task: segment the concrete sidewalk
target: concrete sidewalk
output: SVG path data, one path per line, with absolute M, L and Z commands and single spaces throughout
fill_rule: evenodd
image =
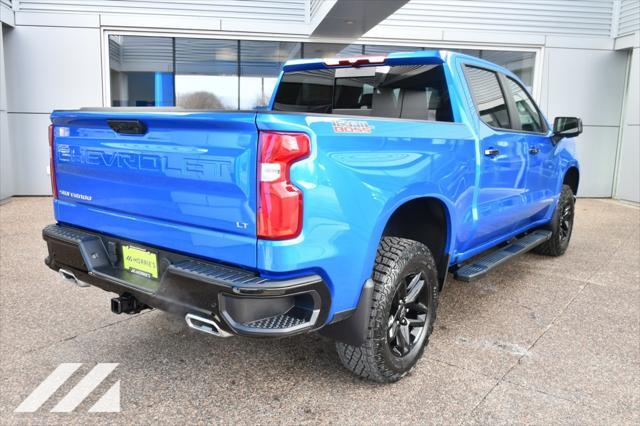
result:
M 278 341 L 237 338 L 221 340 L 187 329 L 182 320 L 156 310 L 132 316 L 113 316 L 108 305 L 112 295 L 95 288 L 82 289 L 64 283 L 42 263 L 47 251 L 40 230 L 53 220 L 49 198 L 16 198 L 0 207 L 0 416 L 2 424 L 27 423 L 212 423 L 405 423 L 491 424 L 502 423 L 639 424 L 640 415 L 640 208 L 608 200 L 578 200 L 574 236 L 567 254 L 558 259 L 529 254 L 472 284 L 450 280 L 441 298 L 436 329 L 423 359 L 409 376 L 394 385 L 380 385 L 359 380 L 341 368 L 331 342 L 313 334 Z M 118 368 L 71 414 L 49 413 L 50 409 L 98 362 L 119 362 Z M 20 414 L 12 412 L 60 363 L 81 362 L 83 367 L 34 414 Z M 87 411 L 119 379 L 121 383 L 121 413 L 98 414 Z

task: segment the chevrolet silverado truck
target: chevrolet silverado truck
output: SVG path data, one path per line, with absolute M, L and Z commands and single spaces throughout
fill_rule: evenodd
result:
M 470 281 L 528 250 L 555 257 L 565 253 L 571 237 L 579 175 L 573 138 L 583 130 L 579 117 L 557 117 L 551 127 L 520 79 L 510 71 L 481 59 L 445 51 L 424 51 L 383 56 L 289 61 L 285 64 L 268 109 L 247 111 L 197 111 L 174 108 L 97 108 L 52 112 L 49 130 L 53 200 L 56 222 L 42 230 L 49 250 L 46 265 L 77 285 L 93 285 L 115 294 L 111 302 L 112 312 L 131 314 L 155 307 L 182 316 L 190 328 L 220 337 L 232 336 L 281 337 L 317 331 L 335 340 L 340 360 L 353 373 L 378 382 L 394 382 L 409 372 L 423 354 L 434 325 L 439 295 L 450 272 L 456 280 Z

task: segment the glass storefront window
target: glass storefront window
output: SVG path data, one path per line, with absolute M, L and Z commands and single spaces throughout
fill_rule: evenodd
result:
M 532 92 L 533 82 L 533 76 L 535 64 L 535 52 L 509 51 L 487 50 L 453 49 L 450 50 L 478 57 L 487 60 L 508 69 L 518 76 L 524 83 L 528 90 Z
M 524 83 L 529 91 L 532 91 L 533 81 L 533 77 L 535 62 L 535 52 L 495 51 L 483 50 L 481 53 L 481 57 L 491 62 L 495 63 L 508 69 L 518 76 Z
M 282 66 L 287 60 L 300 58 L 301 50 L 301 43 L 291 42 L 247 41 L 240 41 L 240 109 L 251 109 L 268 105 L 270 99 L 277 82 Z
M 238 64 L 238 42 L 234 40 L 215 40 L 209 39 L 175 38 L 175 61 L 176 65 L 175 82 L 176 105 L 188 109 L 238 109 L 239 103 L 237 62 Z
M 169 106 L 174 104 L 173 75 L 173 39 L 164 37 L 122 36 L 110 35 L 109 42 L 111 106 Z
M 376 45 L 364 45 L 364 53 L 367 55 L 384 55 L 395 52 L 411 52 L 425 50 L 421 47 L 409 46 L 398 46 Z
M 273 92 L 283 63 L 289 59 L 306 58 L 349 57 L 363 55 L 376 55 L 402 51 L 420 51 L 430 47 L 320 43 L 280 42 L 276 41 L 224 40 L 200 38 L 131 36 L 109 35 L 111 106 L 179 106 L 189 109 L 251 109 L 267 105 Z M 450 49 L 489 60 L 510 70 L 520 77 L 531 92 L 534 80 L 535 52 L 457 49 Z
M 303 58 L 316 58 L 339 57 L 349 57 L 358 56 L 363 54 L 363 45 L 349 44 L 314 43 L 304 43 L 303 50 Z

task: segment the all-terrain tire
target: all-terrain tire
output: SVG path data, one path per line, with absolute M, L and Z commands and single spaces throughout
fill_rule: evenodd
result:
M 560 256 L 565 253 L 568 247 L 572 233 L 573 227 L 573 223 L 575 212 L 575 197 L 571 188 L 567 185 L 563 185 L 558 203 L 550 222 L 546 228 L 552 231 L 552 235 L 550 239 L 533 250 L 536 253 L 549 256 Z
M 378 247 L 372 278 L 374 282 L 373 300 L 366 339 L 359 347 L 336 341 L 336 348 L 340 359 L 344 366 L 358 376 L 383 383 L 394 382 L 406 375 L 415 365 L 422 355 L 432 331 L 435 320 L 438 301 L 438 285 L 436 265 L 431 253 L 426 246 L 416 241 L 394 237 L 384 237 Z M 405 281 L 410 274 L 417 275 L 423 279 L 424 283 L 421 287 L 419 300 L 422 305 L 421 309 L 427 308 L 424 318 L 424 325 L 418 333 L 420 340 L 416 337 L 413 346 L 402 356 L 393 352 L 392 344 L 388 342 L 390 330 L 389 325 L 392 305 L 397 304 L 397 293 L 403 285 L 407 288 Z

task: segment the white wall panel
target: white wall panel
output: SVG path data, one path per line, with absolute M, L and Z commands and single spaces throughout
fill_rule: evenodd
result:
M 79 28 L 18 26 L 5 33 L 5 62 L 8 85 L 7 90 L 9 137 L 14 179 L 13 185 L 14 193 L 20 195 L 42 195 L 50 193 L 49 180 L 46 170 L 48 163 L 48 144 L 47 127 L 49 123 L 49 113 L 54 109 L 73 109 L 85 106 L 102 106 L 102 90 L 100 50 L 100 35 L 98 29 Z
M 14 114 L 9 114 L 9 126 L 11 130 L 11 135 L 14 175 L 14 188 L 15 194 L 24 195 L 50 195 L 50 179 L 47 173 L 47 167 L 49 163 L 48 126 L 50 122 L 48 114 Z
M 15 18 L 14 13 L 12 8 L 12 4 L 11 0 L 0 0 L 0 23 L 5 23 L 12 26 L 15 25 Z
M 617 181 L 617 185 L 615 197 L 621 199 L 640 203 L 640 125 L 626 125 L 623 130 L 623 134 L 621 142 Z
M 620 8 L 618 27 L 618 36 L 632 33 L 635 31 L 640 31 L 640 0 L 622 0 Z
M 259 20 L 275 20 L 283 22 L 293 22 L 304 23 L 306 18 L 306 6 L 307 0 L 272 0 L 268 1 L 252 0 L 187 0 L 183 1 L 169 0 L 85 0 L 81 1 L 73 0 L 20 0 L 20 11 L 72 12 L 124 14 L 161 15 L 209 17 Z
M 623 52 L 596 50 L 546 48 L 546 54 L 548 78 L 546 82 L 546 90 L 547 112 L 551 120 L 556 116 L 577 116 L 581 117 L 585 125 L 610 126 L 619 126 L 625 82 L 625 76 L 627 65 L 627 54 Z
M 580 116 L 585 124 L 584 132 L 577 140 L 578 157 L 581 165 L 580 195 L 590 197 L 612 197 L 623 93 L 625 89 L 625 78 L 627 67 L 627 52 L 599 50 L 546 48 L 545 53 L 545 64 L 543 78 L 543 106 L 550 120 L 557 116 Z
M 7 198 L 15 194 L 14 185 L 14 170 L 13 163 L 12 148 L 9 137 L 9 128 L 8 115 L 6 111 L 0 109 L 0 200 Z
M 98 29 L 82 28 L 40 27 L 19 26 L 6 34 L 5 47 L 7 81 L 10 82 L 7 89 L 9 112 L 48 113 L 55 109 L 70 109 L 85 106 L 102 106 L 101 60 L 100 55 L 100 34 Z
M 13 178 L 13 161 L 11 145 L 7 110 L 6 93 L 5 65 L 4 56 L 4 30 L 0 23 L 0 200 L 8 197 L 14 195 Z
M 635 48 L 632 53 L 629 75 L 629 83 L 626 96 L 626 104 L 624 114 L 624 123 L 620 145 L 619 161 L 617 175 L 615 196 L 622 199 L 636 202 L 640 202 L 640 82 L 640 48 Z
M 579 196 L 584 197 L 611 197 L 616 157 L 616 152 L 618 133 L 618 127 L 599 127 L 585 126 L 583 134 L 577 138 L 576 146 L 577 148 L 577 156 L 580 163 L 581 174 L 580 175 Z
M 100 28 L 100 15 L 96 14 L 72 13 L 52 13 L 30 12 L 22 12 L 18 11 L 15 15 L 15 24 L 18 26 L 22 25 L 29 26 L 69 27 L 79 28 L 83 27 L 96 28 Z M 136 16 L 140 22 L 142 17 Z
M 0 110 L 7 111 L 6 81 L 5 69 L 4 38 L 4 33 L 11 30 L 3 28 L 0 24 Z
M 310 18 L 313 19 L 318 11 L 323 1 L 324 0 L 310 0 Z
M 507 31 L 513 33 L 531 33 L 610 36 L 613 7 L 612 0 L 582 0 L 578 1 L 554 0 L 446 0 L 412 0 L 380 24 L 401 27 L 408 26 L 431 28 L 475 30 L 484 31 Z
M 629 80 L 627 89 L 625 110 L 624 115 L 624 123 L 627 125 L 631 125 L 640 126 L 640 48 L 637 47 L 628 53 L 632 54 L 630 60 L 631 60 L 629 72 Z

